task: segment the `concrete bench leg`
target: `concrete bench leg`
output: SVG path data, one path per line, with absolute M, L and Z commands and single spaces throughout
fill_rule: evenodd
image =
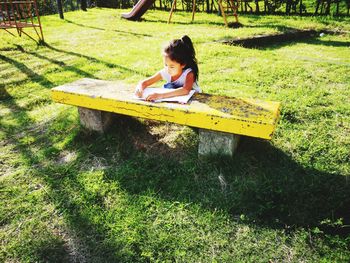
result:
M 240 136 L 235 134 L 226 133 L 222 132 L 199 129 L 199 138 L 198 155 L 202 156 L 214 154 L 222 154 L 232 156 L 237 148 Z
M 106 131 L 110 125 L 112 120 L 113 113 L 101 111 L 99 110 L 94 110 L 81 107 L 78 107 L 78 111 L 80 116 L 80 121 L 81 123 L 86 129 L 95 131 L 100 132 L 102 133 Z

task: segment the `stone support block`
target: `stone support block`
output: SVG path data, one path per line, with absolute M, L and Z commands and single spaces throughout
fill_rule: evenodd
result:
M 80 116 L 80 121 L 81 123 L 86 129 L 99 132 L 102 133 L 106 132 L 112 121 L 113 113 L 101 111 L 99 110 L 94 110 L 81 107 L 78 107 L 78 111 Z
M 199 129 L 199 141 L 198 152 L 199 156 L 214 155 L 218 154 L 222 155 L 226 155 L 233 156 L 234 153 L 238 145 L 239 140 L 240 136 L 239 135 L 222 132 L 216 131 L 212 131 L 203 129 Z

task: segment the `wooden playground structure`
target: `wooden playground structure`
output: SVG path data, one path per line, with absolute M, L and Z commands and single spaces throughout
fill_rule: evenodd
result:
M 44 38 L 37 4 L 37 0 L 4 0 L 0 0 L 0 29 L 3 29 L 12 35 L 15 35 L 9 30 L 15 29 L 20 37 L 23 33 L 35 41 L 35 39 L 23 30 L 26 28 L 33 28 L 39 38 L 39 40 L 44 41 Z M 35 23 L 35 16 L 37 20 L 37 23 Z
M 218 0 L 218 4 L 219 6 L 220 12 L 223 17 L 225 24 L 228 28 L 231 23 L 228 23 L 227 17 L 230 16 L 234 16 L 236 21 L 232 24 L 239 24 L 237 11 L 240 5 L 240 0 Z M 170 24 L 173 13 L 176 8 L 176 0 L 173 0 L 172 4 L 168 21 Z M 193 23 L 196 9 L 196 0 L 192 0 L 192 21 Z
M 239 24 L 237 11 L 239 7 L 239 0 L 225 0 L 223 4 L 223 0 L 218 0 L 218 4 L 222 15 L 226 26 L 227 26 L 228 28 L 229 24 L 227 20 L 227 16 L 231 15 L 235 17 L 235 21 L 233 23 Z

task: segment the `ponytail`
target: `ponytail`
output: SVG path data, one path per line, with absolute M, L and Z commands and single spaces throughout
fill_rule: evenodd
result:
M 170 42 L 168 46 L 165 47 L 164 51 L 169 58 L 183 65 L 186 65 L 184 69 L 191 68 L 194 74 L 196 82 L 198 79 L 199 71 L 197 63 L 197 60 L 195 56 L 195 50 L 192 42 L 190 38 L 186 35 L 185 35 L 180 39 L 176 39 Z

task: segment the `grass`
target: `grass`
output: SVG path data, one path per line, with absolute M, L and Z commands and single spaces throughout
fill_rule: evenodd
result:
M 291 262 L 349 262 L 350 258 L 350 164 L 350 73 L 350 34 L 328 35 L 312 39 L 278 44 L 260 49 L 247 49 L 214 42 L 221 39 L 287 31 L 292 28 L 337 29 L 349 32 L 349 19 L 283 17 L 273 16 L 243 16 L 239 18 L 245 27 L 238 29 L 226 29 L 221 18 L 214 15 L 196 14 L 195 23 L 190 24 L 190 13 L 175 12 L 171 26 L 166 24 L 168 14 L 160 11 L 148 11 L 141 22 L 131 22 L 120 19 L 121 10 L 91 9 L 86 13 L 78 12 L 65 13 L 66 20 L 59 20 L 57 15 L 42 17 L 47 45 L 39 46 L 27 37 L 15 38 L 0 31 L 0 63 L 1 213 L 1 246 L 0 261 L 5 262 Z M 53 103 L 50 98 L 50 88 L 85 77 L 113 80 L 121 79 L 132 84 L 160 69 L 162 65 L 160 50 L 164 42 L 187 33 L 195 42 L 200 68 L 200 84 L 205 92 L 232 96 L 260 98 L 282 102 L 282 115 L 274 138 L 271 142 L 250 138 L 243 138 L 235 158 L 213 158 L 198 160 L 196 154 L 197 135 L 190 128 L 136 119 L 119 120 L 107 135 L 89 134 L 80 127 L 76 108 Z

